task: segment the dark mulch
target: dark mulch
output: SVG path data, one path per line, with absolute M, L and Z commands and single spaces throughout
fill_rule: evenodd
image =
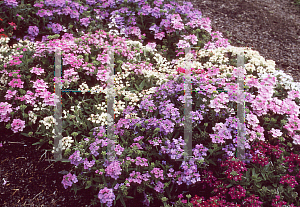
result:
M 53 159 L 51 152 L 46 152 L 42 148 L 38 149 L 38 146 L 32 144 L 38 141 L 37 139 L 16 135 L 9 137 L 7 133 L 11 130 L 1 130 L 1 142 L 5 140 L 7 142 L 0 149 L 0 180 L 0 206 L 6 207 L 19 206 L 88 206 L 88 205 L 93 197 L 87 189 L 82 192 L 78 191 L 76 196 L 70 188 L 64 189 L 61 183 L 63 176 L 64 175 L 59 172 L 72 170 L 71 169 L 73 165 L 69 163 L 45 161 L 48 159 Z M 4 185 L 3 177 L 7 183 Z

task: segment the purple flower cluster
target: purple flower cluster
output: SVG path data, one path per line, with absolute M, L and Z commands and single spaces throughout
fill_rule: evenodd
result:
M 18 6 L 18 2 L 15 0 L 4 0 L 4 4 L 8 6 L 12 6 L 10 7 L 14 8 Z
M 49 10 L 42 9 L 38 11 L 37 15 L 39 15 L 41 17 L 46 17 L 44 16 L 51 17 L 53 14 L 54 13 L 50 10 Z
M 193 153 L 196 159 L 203 159 L 204 156 L 207 156 L 207 151 L 210 150 L 202 145 L 204 144 L 196 144 L 195 148 L 193 149 Z
M 44 5 L 50 7 L 50 6 L 55 7 L 64 7 L 66 3 L 66 1 L 60 0 L 45 0 L 44 3 Z
M 47 26 L 48 27 L 52 29 L 52 30 L 55 34 L 59 34 L 63 29 L 62 25 L 58 24 L 59 23 L 54 23 L 50 22 Z
M 94 0 L 86 0 L 86 4 L 91 5 L 97 4 L 96 3 L 96 1 Z
M 87 158 L 85 158 L 84 162 L 83 160 L 84 168 L 85 169 L 89 169 L 89 171 L 91 167 L 95 164 L 95 160 L 93 160 L 89 162 Z
M 120 174 L 121 176 L 122 168 L 120 166 L 120 162 L 118 161 L 114 161 L 112 162 L 107 166 L 105 170 L 107 175 L 115 179 L 116 181 L 119 177 Z
M 69 173 L 68 174 L 63 176 L 62 184 L 63 184 L 65 189 L 69 188 L 68 187 L 68 186 L 71 187 L 73 183 L 77 183 L 78 182 L 77 178 L 75 174 L 71 175 L 73 174 Z
M 83 162 L 82 159 L 82 157 L 80 157 L 80 153 L 79 150 L 76 150 L 68 159 L 70 160 L 71 164 L 73 164 L 77 166 L 81 163 Z
M 90 18 L 88 17 L 86 18 L 81 18 L 80 20 L 81 24 L 85 26 L 86 27 L 88 27 L 90 23 Z
M 156 187 L 155 185 L 154 190 L 160 193 L 163 193 L 164 185 L 161 181 L 158 181 Z
M 32 36 L 34 37 L 38 35 L 39 33 L 39 28 L 36 26 L 29 26 L 28 33 Z
M 171 144 L 170 140 L 166 140 L 165 142 L 166 146 L 162 146 L 160 152 L 162 152 L 164 154 L 170 154 L 168 155 L 172 158 L 170 159 L 178 159 L 182 158 L 184 150 L 180 148 L 182 147 L 180 146 L 184 146 L 186 144 L 184 140 L 183 140 L 181 136 L 177 139 L 173 138 L 173 142 Z
M 185 172 L 181 173 L 181 177 L 180 181 L 177 181 L 178 185 L 181 185 L 183 182 L 187 184 L 185 185 L 191 185 L 193 183 L 194 185 L 197 181 L 201 181 L 200 176 L 200 175 L 197 171 L 197 165 L 193 163 L 195 162 L 193 160 L 189 160 L 189 164 L 185 161 L 183 161 L 181 166 L 180 167 L 185 170 L 183 171 Z
M 105 188 L 100 190 L 98 194 L 98 199 L 99 197 L 100 202 L 105 204 L 109 207 L 113 206 L 112 205 L 112 203 L 115 199 L 115 196 L 113 192 L 113 189 L 108 189 L 106 186 Z
M 142 174 L 139 172 L 132 171 L 129 175 L 131 177 L 125 179 L 130 183 L 134 182 L 135 183 L 141 184 L 143 180 L 146 181 L 148 181 L 151 176 L 148 172 L 143 174 Z

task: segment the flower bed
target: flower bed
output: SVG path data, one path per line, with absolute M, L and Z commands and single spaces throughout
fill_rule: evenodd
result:
M 31 12 L 35 11 L 52 31 L 43 30 L 37 26 L 28 26 L 28 34 L 32 41 L 41 34 L 42 42 L 20 42 L 11 48 L 5 45 L 0 48 L 0 54 L 3 59 L 0 63 L 1 83 L 0 118 L 13 133 L 20 133 L 25 136 L 42 137 L 36 144 L 53 143 L 54 133 L 54 117 L 48 113 L 54 105 L 53 82 L 53 64 L 55 48 L 62 49 L 63 73 L 63 89 L 77 89 L 82 93 L 62 93 L 63 123 L 63 150 L 64 154 L 75 168 L 61 179 L 65 188 L 71 187 L 75 190 L 93 188 L 96 197 L 90 203 L 103 206 L 124 205 L 132 199 L 146 206 L 204 206 L 217 205 L 240 206 L 255 206 L 300 205 L 298 197 L 299 187 L 299 146 L 300 142 L 299 129 L 299 85 L 294 83 L 283 73 L 276 70 L 274 61 L 266 60 L 252 49 L 231 47 L 220 33 L 211 31 L 209 20 L 201 17 L 201 12 L 189 10 L 189 5 L 180 8 L 159 1 L 149 2 L 153 9 L 146 5 L 129 1 L 119 5 L 117 9 L 113 5 L 97 3 L 100 9 L 95 9 L 95 1 L 86 1 L 87 7 L 94 5 L 92 12 L 74 2 L 69 5 L 80 10 L 57 19 L 50 15 L 60 9 L 46 11 L 31 8 Z M 185 66 L 183 62 L 184 52 L 177 50 L 191 46 L 199 46 L 200 50 L 192 49 L 192 89 L 197 91 L 191 92 L 193 103 L 192 110 L 193 152 L 194 158 L 186 162 L 175 161 L 184 157 L 184 96 Z M 236 58 L 239 53 L 244 51 L 245 67 L 242 71 L 245 76 L 245 115 L 246 157 L 252 160 L 245 163 L 235 159 L 237 130 L 236 105 L 238 98 L 234 92 L 237 87 L 237 77 L 241 70 L 237 67 Z M 114 107 L 116 144 L 113 149 L 116 154 L 116 160 L 102 162 L 106 158 L 109 141 L 105 132 L 106 116 L 107 71 L 109 60 L 108 51 L 113 48 L 114 52 L 116 94 Z M 35 3 L 35 7 L 63 7 L 67 12 L 68 8 L 61 3 L 47 2 L 43 3 Z M 98 26 L 95 19 L 99 19 L 105 10 L 112 18 L 109 24 L 107 14 Z M 128 18 L 138 26 L 124 27 L 124 20 Z M 74 22 L 68 29 L 58 23 L 59 19 L 61 24 L 65 21 Z M 123 38 L 111 33 L 123 32 L 132 39 Z M 154 39 L 158 41 L 150 42 L 145 47 L 140 40 Z M 25 38 L 29 36 L 20 33 L 17 29 L 16 34 Z M 8 42 L 9 38 L 0 38 L 1 42 Z M 46 18 L 45 13 L 52 18 L 52 23 Z M 133 12 L 137 13 L 137 18 L 131 18 Z M 20 12 L 21 4 L 14 12 Z M 217 92 L 217 88 L 228 92 Z M 8 7 L 12 3 L 4 1 Z M 80 18 L 80 26 L 75 20 Z M 160 5 L 161 10 L 153 5 Z M 116 15 L 118 9 L 121 17 Z M 85 33 L 73 32 L 80 30 Z M 187 198 L 182 200 L 184 193 Z M 145 33 L 143 39 L 140 33 Z M 127 31 L 123 28 L 132 28 Z M 199 27 L 204 29 L 193 29 Z

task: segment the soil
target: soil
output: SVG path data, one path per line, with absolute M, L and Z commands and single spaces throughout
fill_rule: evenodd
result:
M 221 31 L 224 37 L 232 41 L 231 45 L 238 46 L 246 46 L 251 47 L 256 50 L 266 59 L 271 59 L 275 61 L 278 68 L 292 75 L 295 80 L 300 80 L 300 7 L 293 5 L 291 0 L 207 0 L 203 1 L 196 0 L 192 0 L 193 5 L 202 12 L 204 17 L 210 17 L 213 31 Z M 64 189 L 61 183 L 63 174 L 62 171 L 68 171 L 74 166 L 69 163 L 56 162 L 46 161 L 54 158 L 50 152 L 45 153 L 45 149 L 49 149 L 49 145 L 42 148 L 32 144 L 39 140 L 18 135 L 9 136 L 11 130 L 1 131 L 0 142 L 6 141 L 0 149 L 0 206 L 6 207 L 19 206 L 89 206 L 91 200 L 95 196 L 88 190 L 78 191 L 76 196 L 70 188 Z

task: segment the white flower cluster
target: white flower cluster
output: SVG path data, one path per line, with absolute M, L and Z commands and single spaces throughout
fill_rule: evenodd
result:
M 73 142 L 74 144 L 74 139 L 73 141 L 72 137 L 67 136 L 69 137 L 64 137 L 60 140 L 59 141 L 59 145 L 63 146 L 61 148 L 63 150 L 69 149 L 72 145 Z M 54 147 L 56 146 L 53 146 L 53 150 L 50 152 L 54 153 L 56 148 Z M 53 134 L 54 132 L 54 128 L 52 132 Z M 53 136 L 53 138 L 56 138 L 56 136 Z M 59 149 L 59 148 L 57 149 L 58 151 Z
M 99 122 L 101 126 L 107 125 L 108 124 L 107 119 L 107 113 L 102 113 L 99 115 L 100 114 L 93 115 L 95 114 L 91 114 L 91 118 L 86 119 L 90 121 L 91 121 L 91 122 L 99 124 Z
M 68 137 L 70 136 L 66 137 L 63 137 L 62 142 L 62 150 L 69 149 L 72 145 L 73 142 L 74 144 L 74 139 L 73 141 L 72 137 Z
M 279 76 L 279 78 L 276 78 L 280 80 L 280 84 L 283 85 L 284 88 L 288 90 L 295 90 L 300 92 L 300 83 L 298 82 L 294 82 L 293 77 L 287 74 L 280 70 L 277 70 L 273 72 L 273 76 Z
M 86 83 L 85 81 L 84 83 L 83 83 L 80 85 L 78 90 L 79 90 L 84 94 L 88 91 L 90 90 L 87 84 Z
M 3 73 L 0 80 L 2 82 L 0 83 L 4 85 L 2 86 L 6 86 L 7 85 L 8 75 L 7 75 Z
M 43 118 L 45 119 L 38 121 L 43 124 L 45 124 L 43 125 L 47 128 L 45 129 L 49 129 L 51 126 L 55 126 L 53 125 L 54 123 L 57 124 L 57 122 L 55 122 L 55 120 L 53 116 L 52 115 L 50 116 Z
M 132 119 L 137 118 L 137 114 L 135 113 L 129 113 L 131 114 L 128 114 L 124 117 L 127 119 L 129 119 L 134 118 Z
M 34 125 L 36 123 L 37 115 L 35 114 L 31 111 L 28 112 L 29 118 L 29 119 Z
M 219 68 L 221 72 L 219 78 L 224 78 L 227 74 L 231 74 L 234 68 L 235 67 L 226 63 L 229 63 L 229 58 L 224 56 L 226 52 L 227 53 L 232 53 L 232 56 L 236 56 L 238 54 L 245 53 L 245 58 L 249 58 L 248 63 L 244 64 L 245 70 L 250 72 L 257 71 L 257 73 L 272 73 L 277 70 L 275 70 L 275 61 L 271 60 L 265 60 L 257 51 L 253 51 L 251 48 L 243 47 L 238 47 L 230 46 L 226 48 L 221 47 L 214 49 L 210 49 L 206 50 L 202 49 L 198 51 L 198 55 L 197 58 L 201 58 L 210 57 L 207 63 L 202 64 L 201 62 L 193 61 L 191 68 L 200 69 L 206 68 L 206 69 L 214 67 Z M 180 58 L 177 61 L 177 67 L 185 68 L 185 58 Z M 247 80 L 252 77 L 259 78 L 251 74 L 252 75 L 245 75 Z
M 50 111 L 50 109 L 48 108 L 43 108 L 47 105 L 46 104 L 39 102 L 38 101 L 38 105 L 36 104 L 34 104 L 34 106 L 33 110 L 36 111 L 40 111 L 44 109 Z

